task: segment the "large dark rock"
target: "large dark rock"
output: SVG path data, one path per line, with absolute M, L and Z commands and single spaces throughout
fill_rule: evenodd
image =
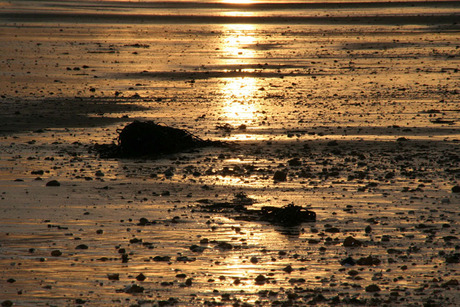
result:
M 161 155 L 175 153 L 206 146 L 215 145 L 222 145 L 222 143 L 208 140 L 204 140 L 192 134 L 186 130 L 170 127 L 162 124 L 158 124 L 153 121 L 134 121 L 126 126 L 122 129 L 116 131 L 119 133 L 118 140 L 118 144 L 104 145 L 98 145 L 94 148 L 99 152 L 102 157 L 120 157 L 125 158 L 148 157 L 156 157 Z

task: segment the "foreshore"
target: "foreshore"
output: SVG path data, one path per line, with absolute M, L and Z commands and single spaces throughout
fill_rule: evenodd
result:
M 214 19 L 216 24 L 195 24 L 190 20 L 141 25 L 133 14 L 123 23 L 107 17 L 102 23 L 91 23 L 92 16 L 52 19 L 53 14 L 21 17 L 12 23 L 0 12 L 0 213 L 0 301 L 4 306 L 71 305 L 98 306 L 293 306 L 320 305 L 455 306 L 459 300 L 459 288 L 460 136 L 458 26 L 451 20 L 419 22 L 409 19 L 355 22 L 302 22 L 231 25 L 220 24 L 224 19 Z M 227 146 L 201 148 L 153 158 L 117 159 L 100 158 L 93 145 L 116 143 L 119 129 L 135 120 L 150 120 L 183 129 L 201 138 L 225 142 Z M 316 212 L 316 221 L 293 226 L 255 219 L 244 214 L 267 206 L 283 207 L 292 203 Z

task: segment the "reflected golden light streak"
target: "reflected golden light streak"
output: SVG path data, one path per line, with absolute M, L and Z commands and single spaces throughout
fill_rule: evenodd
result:
M 226 25 L 227 31 L 224 32 L 227 34 L 224 38 L 221 44 L 221 48 L 224 52 L 224 56 L 228 59 L 234 59 L 227 64 L 245 64 L 240 60 L 245 59 L 253 59 L 255 56 L 255 51 L 247 47 L 256 43 L 254 35 L 255 25 L 248 25 L 244 24 L 240 25 L 236 25 Z
M 232 17 L 250 17 L 255 15 L 254 12 L 244 11 L 230 11 L 228 12 L 223 12 L 222 14 L 223 16 Z
M 224 78 L 220 88 L 223 98 L 222 106 L 223 120 L 235 127 L 248 123 L 256 119 L 258 110 L 257 106 L 256 95 L 258 88 L 257 83 L 257 79 L 252 77 L 236 77 L 232 78 Z M 249 47 L 257 43 L 254 35 L 255 25 L 227 25 L 225 35 L 222 40 L 220 49 L 223 50 L 225 65 L 228 71 L 234 71 L 251 73 L 255 70 L 251 68 L 245 68 L 245 64 L 251 64 L 256 55 L 255 50 Z
M 222 0 L 223 3 L 230 4 L 251 4 L 255 2 L 252 0 Z

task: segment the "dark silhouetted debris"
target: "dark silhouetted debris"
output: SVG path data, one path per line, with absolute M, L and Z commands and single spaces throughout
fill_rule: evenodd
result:
M 142 293 L 144 292 L 144 288 L 135 284 L 128 286 L 123 290 L 123 292 L 131 294 L 136 293 Z
M 365 288 L 366 292 L 377 292 L 381 291 L 380 287 L 374 284 L 370 285 Z
M 290 204 L 281 208 L 268 206 L 262 208 L 259 213 L 260 217 L 260 220 L 269 222 L 275 224 L 279 224 L 287 226 L 295 226 L 300 224 L 304 222 L 312 222 L 316 220 L 316 213 L 299 206 L 292 204 Z
M 291 273 L 293 270 L 292 266 L 290 265 L 289 265 L 284 268 L 282 270 L 287 273 Z
M 56 257 L 58 257 L 62 255 L 62 252 L 59 250 L 54 250 L 51 252 L 51 256 Z
M 224 143 L 216 141 L 204 140 L 196 136 L 185 130 L 171 127 L 150 121 L 134 121 L 126 126 L 122 129 L 116 131 L 119 133 L 118 140 L 118 144 L 107 144 L 101 145 L 99 144 L 94 147 L 101 157 L 108 158 L 125 158 L 148 157 L 154 158 L 166 154 L 170 154 L 207 146 L 220 146 Z
M 162 300 L 158 301 L 158 306 L 162 307 L 165 306 L 173 306 L 179 303 L 179 300 L 175 298 L 170 298 L 167 300 Z
M 46 183 L 47 188 L 48 187 L 56 187 L 60 186 L 60 183 L 56 180 L 52 180 Z
M 153 259 L 154 261 L 159 262 L 166 262 L 170 261 L 171 258 L 168 256 L 155 256 Z
M 268 279 L 269 278 L 267 278 L 261 274 L 259 275 L 255 278 L 255 284 L 258 285 L 262 285 L 266 283 Z
M 378 265 L 382 262 L 379 259 L 370 255 L 371 256 L 365 257 L 363 257 L 357 260 L 357 264 L 360 265 Z
M 356 262 L 352 257 L 348 257 L 340 261 L 341 265 L 346 266 L 352 266 L 356 265 Z
M 343 245 L 346 247 L 358 247 L 362 245 L 362 242 L 350 236 L 344 240 Z
M 268 222 L 272 224 L 284 226 L 288 227 L 293 226 L 297 226 L 305 222 L 316 222 L 316 213 L 305 208 L 304 207 L 291 204 L 282 207 L 264 206 L 260 209 L 249 209 L 245 206 L 251 203 L 248 201 L 241 201 L 241 198 L 235 197 L 234 202 L 219 202 L 208 204 L 201 204 L 200 206 L 202 210 L 206 212 L 238 214 L 235 219 L 250 221 L 261 221 Z
M 140 274 L 136 276 L 136 280 L 140 281 L 144 281 L 146 278 L 146 276 L 144 274 L 140 273 Z
M 119 274 L 117 273 L 113 273 L 111 274 L 107 274 L 108 279 L 111 280 L 119 280 Z
M 283 182 L 287 181 L 287 172 L 278 170 L 274 173 L 273 180 L 276 182 Z
M 221 242 L 215 247 L 221 250 L 230 250 L 234 247 L 229 243 L 225 242 Z
M 9 300 L 4 300 L 3 302 L 2 300 L 1 306 L 4 307 L 8 307 L 13 306 L 13 302 Z
M 444 288 L 448 288 L 452 286 L 452 287 L 456 287 L 460 284 L 459 283 L 457 279 L 452 279 L 446 282 L 441 285 Z
M 446 262 L 447 263 L 451 264 L 455 264 L 460 263 L 460 253 L 456 253 L 454 254 L 450 254 L 445 256 Z
M 434 120 L 431 120 L 431 123 L 436 124 L 445 124 L 452 125 L 456 122 L 453 120 L 447 120 L 440 118 L 438 118 Z

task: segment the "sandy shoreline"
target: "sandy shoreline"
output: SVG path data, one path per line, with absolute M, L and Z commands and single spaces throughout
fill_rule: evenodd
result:
M 384 24 L 335 26 L 295 25 L 202 25 L 76 24 L 30 23 L 23 27 L 3 23 L 0 38 L 0 255 L 0 302 L 7 306 L 67 305 L 98 306 L 293 306 L 320 305 L 455 306 L 459 300 L 459 222 L 460 147 L 458 26 L 392 25 L 393 21 Z M 153 120 L 187 130 L 202 138 L 229 142 L 230 146 L 204 148 L 153 159 L 101 159 L 93 149 L 94 144 L 115 142 L 118 130 L 136 119 Z M 243 204 L 252 210 L 268 206 L 282 207 L 291 203 L 304 206 L 317 213 L 317 221 L 291 227 L 251 219 L 233 208 Z M 274 182 L 276 171 L 286 173 L 286 182 Z M 58 180 L 60 186 L 46 186 L 51 180 Z

